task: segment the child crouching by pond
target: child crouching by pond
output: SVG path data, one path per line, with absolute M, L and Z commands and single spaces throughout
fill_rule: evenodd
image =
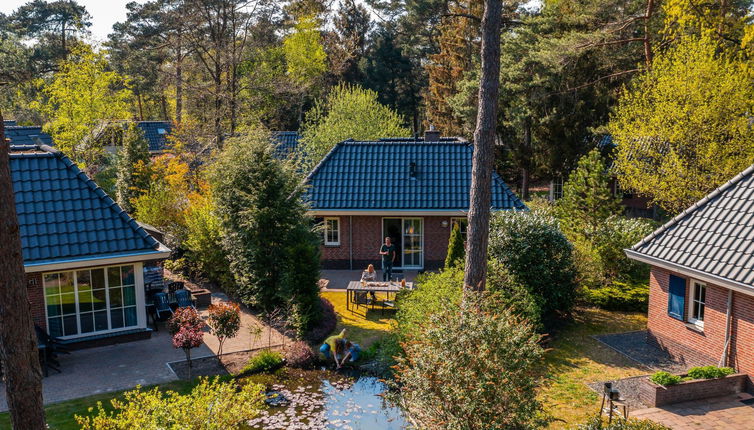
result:
M 320 348 L 320 351 L 328 361 L 332 357 L 335 363 L 336 369 L 340 369 L 344 365 L 346 361 L 350 359 L 350 362 L 354 362 L 358 360 L 361 350 L 360 346 L 345 339 L 345 329 L 343 329 L 340 334 L 331 336 L 327 338 Z

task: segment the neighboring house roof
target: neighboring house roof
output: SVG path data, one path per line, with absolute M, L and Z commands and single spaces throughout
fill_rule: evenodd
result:
M 752 166 L 686 210 L 626 251 L 629 257 L 655 265 L 665 265 L 672 269 L 689 272 L 693 275 L 730 288 L 744 287 L 748 290 L 754 288 L 754 189 L 754 166 Z
M 276 155 L 283 157 L 287 157 L 298 149 L 300 134 L 296 131 L 277 131 L 272 133 L 273 140 L 276 146 Z
M 307 181 L 310 186 L 306 193 L 313 210 L 347 210 L 468 211 L 471 176 L 473 146 L 468 142 L 454 138 L 446 138 L 426 143 L 423 139 L 398 138 L 364 142 L 349 140 L 337 144 L 308 176 Z M 524 205 L 495 172 L 492 187 L 492 209 L 526 209 Z
M 150 152 L 158 152 L 166 150 L 168 145 L 167 137 L 171 131 L 171 123 L 168 121 L 140 121 L 135 124 L 144 132 L 145 137 L 148 142 Z
M 169 250 L 148 234 L 99 187 L 69 159 L 58 151 L 48 146 L 30 145 L 12 145 L 10 151 L 10 166 L 23 250 L 24 265 L 31 266 L 138 255 L 163 254 Z
M 3 123 L 3 125 L 7 127 L 8 126 L 17 126 L 17 124 L 16 120 L 4 120 Z
M 18 126 L 12 125 L 10 126 L 6 124 L 5 127 L 5 137 L 10 140 L 10 145 L 33 145 L 37 144 L 52 145 L 52 139 L 49 134 L 43 132 L 42 127 L 36 126 Z

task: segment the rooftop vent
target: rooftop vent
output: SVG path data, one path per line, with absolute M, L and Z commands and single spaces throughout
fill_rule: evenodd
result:
M 409 176 L 410 178 L 415 180 L 416 178 L 416 167 L 417 167 L 415 162 L 410 162 L 409 167 Z
M 424 140 L 426 142 L 435 142 L 440 140 L 440 132 L 435 129 L 434 125 L 430 124 L 429 129 L 425 131 Z

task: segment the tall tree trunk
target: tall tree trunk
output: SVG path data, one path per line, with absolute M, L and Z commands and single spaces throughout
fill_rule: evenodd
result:
M 529 198 L 530 177 L 531 155 L 531 122 L 529 118 L 527 118 L 524 127 L 524 159 L 522 160 L 521 179 L 521 197 L 526 202 Z
M 166 97 L 164 93 L 161 93 L 160 98 L 162 113 L 162 117 L 166 119 L 168 118 L 168 113 L 167 102 Z
M 651 46 L 651 31 L 649 27 L 651 17 L 652 17 L 654 6 L 654 0 L 647 0 L 647 5 L 644 17 L 644 32 L 643 43 L 644 47 L 645 61 L 647 69 L 650 69 L 653 57 Z
M 143 109 L 142 102 L 142 97 L 141 93 L 137 93 L 137 98 L 139 117 L 139 121 L 144 121 Z
M 219 148 L 222 143 L 222 127 L 221 123 L 222 113 L 221 111 L 222 107 L 222 68 L 218 59 L 215 65 L 214 90 L 215 91 L 214 98 L 215 107 L 214 124 L 216 139 L 216 144 Z
M 5 140 L 4 127 L 0 127 L 0 244 L 0 294 L 0 360 L 2 364 L 7 400 L 13 428 L 21 430 L 46 429 L 42 395 L 41 372 L 39 361 L 36 337 L 28 301 L 19 228 L 11 179 L 9 161 L 9 146 Z M 0 111 L 0 123 L 2 123 L 2 115 Z
M 175 95 L 176 99 L 176 113 L 175 119 L 177 124 L 181 124 L 182 120 L 183 94 L 183 87 L 182 64 L 183 59 L 182 52 L 182 37 L 179 30 L 176 52 L 176 67 L 175 71 L 176 85 L 176 91 Z
M 464 283 L 465 291 L 484 291 L 487 271 L 487 252 L 489 236 L 489 224 L 491 200 L 491 182 L 493 163 L 499 88 L 501 23 L 502 5 L 501 0 L 484 0 L 485 7 L 482 22 L 481 72 L 478 102 L 479 107 L 474 138 L 474 147 L 470 196 L 470 206 L 468 218 L 468 246 L 466 258 Z

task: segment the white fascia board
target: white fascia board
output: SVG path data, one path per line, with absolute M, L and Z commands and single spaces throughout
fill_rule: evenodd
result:
M 417 210 L 413 209 L 403 210 L 390 209 L 382 210 L 364 210 L 344 209 L 340 210 L 336 209 L 330 209 L 328 210 L 311 210 L 307 211 L 309 215 L 314 216 L 454 216 L 468 216 L 468 210 L 453 209 L 447 210 Z M 509 210 L 513 211 L 513 209 L 491 209 L 491 212 L 495 212 Z
M 161 245 L 159 250 L 143 253 L 139 253 L 98 258 L 79 259 L 49 263 L 31 264 L 24 266 L 26 273 L 58 271 L 79 268 L 99 266 L 113 265 L 163 259 L 168 258 L 171 252 L 170 250 Z
M 715 275 L 707 273 L 653 257 L 645 255 L 629 249 L 623 249 L 628 258 L 654 266 L 660 267 L 671 271 L 683 274 L 691 278 L 711 284 L 733 290 L 750 296 L 754 296 L 754 287 Z

